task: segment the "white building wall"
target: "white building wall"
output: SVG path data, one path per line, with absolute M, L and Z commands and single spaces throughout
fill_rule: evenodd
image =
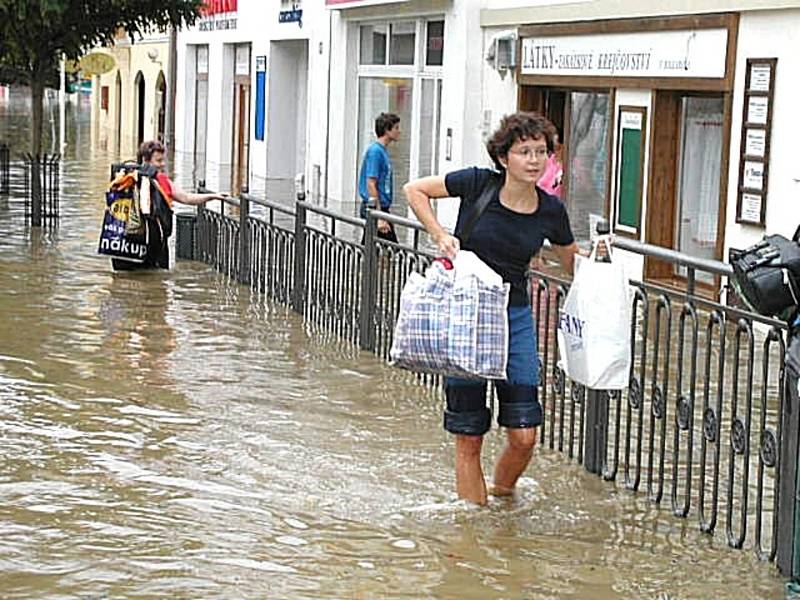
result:
M 765 234 L 781 233 L 789 238 L 800 223 L 800 163 L 797 158 L 800 123 L 797 116 L 797 100 L 800 96 L 800 60 L 796 32 L 800 30 L 800 10 L 785 10 L 742 14 L 740 18 L 734 93 L 727 211 L 726 256 L 728 248 L 744 248 L 757 242 Z M 766 228 L 736 224 L 737 193 L 746 63 L 747 58 L 767 58 L 778 57 L 774 92 L 766 217 Z
M 279 23 L 280 2 L 264 2 L 260 0 L 239 0 L 237 12 L 209 17 L 205 19 L 236 19 L 236 29 L 201 31 L 198 25 L 180 32 L 178 36 L 178 56 L 176 114 L 176 161 L 183 163 L 182 168 L 190 170 L 193 158 L 194 138 L 195 64 L 194 46 L 206 44 L 209 48 L 207 152 L 206 161 L 207 187 L 226 191 L 230 185 L 233 120 L 234 45 L 251 43 L 250 85 L 251 93 L 249 168 L 251 186 L 256 190 L 263 189 L 267 173 L 267 150 L 270 133 L 270 42 L 277 40 L 308 40 L 308 62 L 306 91 L 292 101 L 305 104 L 308 123 L 282 135 L 301 136 L 295 145 L 298 156 L 305 159 L 305 177 L 311 179 L 312 164 L 323 164 L 321 151 L 308 143 L 308 131 L 315 131 L 315 136 L 325 129 L 326 114 L 320 107 L 327 97 L 328 28 L 329 11 L 324 8 L 324 0 L 305 0 L 301 5 L 303 12 L 302 23 Z M 256 60 L 257 56 L 266 56 L 267 70 L 265 97 L 265 140 L 255 140 L 256 90 Z

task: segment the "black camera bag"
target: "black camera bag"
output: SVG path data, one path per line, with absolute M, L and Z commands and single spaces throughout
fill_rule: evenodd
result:
M 800 227 L 791 241 L 782 235 L 768 235 L 760 242 L 744 250 L 732 252 L 731 262 L 734 273 L 732 280 L 738 293 L 751 310 L 766 316 L 777 316 L 790 308 L 800 307 L 800 245 L 797 241 L 800 234 Z

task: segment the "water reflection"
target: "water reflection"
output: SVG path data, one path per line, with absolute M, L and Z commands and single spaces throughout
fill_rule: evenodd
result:
M 254 295 L 198 264 L 178 263 L 169 273 L 115 274 L 95 252 L 110 157 L 85 145 L 64 161 L 63 216 L 57 232 L 25 229 L 19 197 L 0 207 L 0 441 L 0 589 L 4 598 L 118 597 L 419 598 L 780 598 L 782 585 L 773 568 L 698 532 L 695 522 L 674 519 L 667 510 L 604 483 L 559 454 L 540 448 L 515 500 L 495 501 L 484 511 L 459 503 L 452 492 L 452 441 L 442 432 L 439 394 L 414 384 L 367 353 L 309 330 L 299 317 Z M 501 448 L 502 436 L 496 432 L 487 437 L 487 462 Z M 2 127 L 24 130 L 26 122 L 16 115 Z

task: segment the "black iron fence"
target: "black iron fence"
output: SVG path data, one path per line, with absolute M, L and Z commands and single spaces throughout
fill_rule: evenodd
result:
M 8 195 L 10 192 L 10 150 L 8 145 L 3 142 L 0 146 L 0 195 Z
M 24 169 L 25 201 L 24 209 L 26 218 L 29 218 L 33 226 L 51 225 L 55 224 L 59 216 L 60 206 L 60 172 L 61 158 L 59 154 L 36 156 L 28 153 L 23 155 Z
M 538 321 L 541 382 L 540 397 L 546 415 L 539 443 L 562 452 L 604 478 L 644 495 L 656 505 L 666 504 L 677 517 L 695 519 L 700 530 L 712 535 L 723 530 L 726 542 L 734 548 L 751 547 L 760 559 L 775 561 L 784 573 L 793 574 L 795 501 L 800 406 L 785 393 L 784 370 L 787 339 L 786 325 L 703 297 L 694 290 L 696 270 L 724 277 L 730 273 L 729 266 L 621 239 L 616 245 L 632 253 L 668 260 L 687 271 L 686 288 L 679 291 L 648 282 L 631 281 L 632 319 L 629 332 L 633 358 L 628 388 L 621 393 L 587 389 L 567 379 L 559 367 L 556 334 L 558 312 L 568 292 L 570 281 L 539 271 L 531 275 L 532 307 Z M 422 272 L 434 257 L 418 222 L 383 213 L 379 217 L 391 221 L 409 243 L 391 243 L 377 237 L 377 215 L 371 212 L 365 222 L 299 200 L 293 209 L 245 194 L 225 201 L 220 210 L 198 209 L 196 232 L 198 259 L 305 315 L 309 321 L 387 359 L 403 286 L 411 271 Z M 420 378 L 436 385 L 438 378 Z
M 585 389 L 567 379 L 558 365 L 557 316 L 568 291 L 568 281 L 538 273 L 533 276 L 533 307 L 539 323 L 541 362 L 541 398 L 546 416 L 541 442 L 570 455 L 607 480 L 617 480 L 629 490 L 643 492 L 655 504 L 666 503 L 676 516 L 695 519 L 700 530 L 710 534 L 723 528 L 728 545 L 741 549 L 747 542 L 761 559 L 777 560 L 783 572 L 791 572 L 797 454 L 797 429 L 786 422 L 798 408 L 786 407 L 784 388 L 784 370 L 787 331 L 786 324 L 715 302 L 691 291 L 695 269 L 727 277 L 731 273 L 726 264 L 700 260 L 621 239 L 617 246 L 638 254 L 661 256 L 690 267 L 687 290 L 678 291 L 648 282 L 632 281 L 632 318 L 630 332 L 632 363 L 628 388 L 621 393 Z

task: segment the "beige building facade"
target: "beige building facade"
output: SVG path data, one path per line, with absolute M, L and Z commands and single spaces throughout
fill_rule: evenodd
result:
M 164 140 L 166 120 L 167 86 L 169 36 L 165 33 L 151 35 L 133 43 L 127 35 L 121 33 L 113 47 L 95 50 L 110 55 L 114 60 L 114 66 L 109 72 L 92 77 L 92 133 L 99 147 L 108 149 L 115 158 L 122 159 L 134 158 L 139 144 L 143 141 L 153 139 Z

